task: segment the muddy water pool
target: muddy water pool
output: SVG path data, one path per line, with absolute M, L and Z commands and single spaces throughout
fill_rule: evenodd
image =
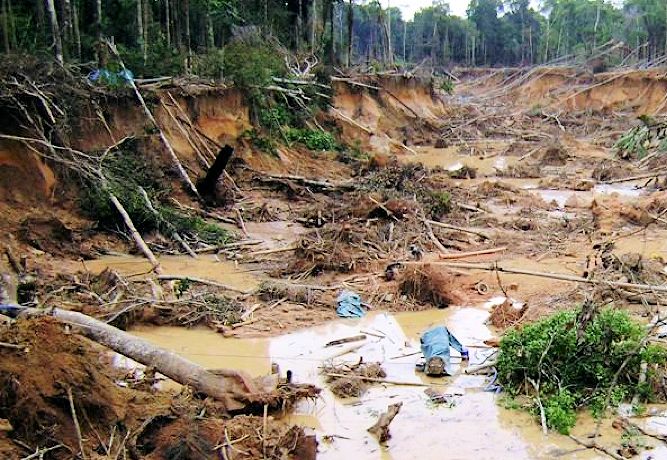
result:
M 503 408 L 495 393 L 484 391 L 490 378 L 463 374 L 459 358 L 452 358 L 457 375 L 438 379 L 428 378 L 415 371 L 416 356 L 403 356 L 419 350 L 419 334 L 431 326 L 444 323 L 471 351 L 471 364 L 481 363 L 491 351 L 481 343 L 493 334 L 485 324 L 490 304 L 476 307 L 453 307 L 443 310 L 396 314 L 372 313 L 359 320 L 339 320 L 298 332 L 273 338 L 251 339 L 226 338 L 210 330 L 167 327 L 134 329 L 133 333 L 182 355 L 208 368 L 239 368 L 257 376 L 269 374 L 272 362 L 278 364 L 282 373 L 291 370 L 295 382 L 314 383 L 325 389 L 319 400 L 300 403 L 288 421 L 315 429 L 320 442 L 318 458 L 392 459 L 433 458 L 464 459 L 537 459 L 560 458 L 582 459 L 603 458 L 589 450 L 582 450 L 569 438 L 555 434 L 543 435 L 538 424 L 529 414 Z M 325 348 L 328 341 L 366 332 L 367 337 L 361 348 L 352 353 L 336 358 L 336 362 L 380 361 L 387 374 L 387 380 L 424 385 L 417 386 L 375 385 L 359 399 L 339 399 L 327 390 L 320 374 L 320 367 L 327 359 L 354 344 Z M 392 438 L 382 448 L 366 431 L 389 404 L 403 401 L 403 408 L 390 427 Z M 429 386 L 451 396 L 452 404 L 435 405 L 423 391 Z M 585 417 L 574 432 L 583 436 L 594 428 L 592 421 Z M 604 436 L 617 443 L 620 434 L 607 427 L 602 431 Z M 654 458 L 667 458 L 667 450 L 653 452 Z M 664 453 L 665 457 L 655 457 L 658 452 Z

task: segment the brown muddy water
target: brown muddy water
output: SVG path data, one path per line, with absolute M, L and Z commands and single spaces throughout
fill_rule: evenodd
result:
M 481 363 L 492 351 L 481 343 L 494 334 L 485 324 L 492 301 L 483 305 L 398 314 L 372 313 L 359 320 L 339 320 L 298 332 L 273 338 L 251 339 L 226 338 L 210 330 L 169 327 L 136 328 L 133 333 L 182 355 L 208 368 L 239 368 L 257 376 L 269 374 L 272 363 L 279 364 L 282 374 L 291 369 L 294 381 L 314 383 L 325 389 L 319 400 L 301 403 L 288 418 L 290 422 L 314 428 L 320 442 L 318 458 L 327 459 L 351 458 L 360 459 L 410 459 L 414 458 L 483 459 L 584 459 L 605 458 L 588 449 L 583 450 L 569 438 L 556 434 L 543 435 L 537 421 L 527 413 L 505 409 L 496 393 L 484 391 L 491 378 L 487 376 L 465 375 L 459 359 L 452 357 L 457 375 L 438 379 L 428 378 L 415 371 L 416 356 L 402 356 L 419 351 L 419 334 L 433 325 L 444 324 L 471 350 L 471 364 Z M 332 340 L 366 332 L 367 336 L 363 346 L 355 352 L 335 358 L 336 362 L 380 361 L 387 374 L 386 379 L 424 385 L 419 386 L 375 385 L 359 399 L 339 399 L 329 391 L 320 374 L 320 365 L 352 344 L 326 348 L 325 344 Z M 389 404 L 404 402 L 401 411 L 390 427 L 392 437 L 385 446 L 380 446 L 366 431 Z M 619 433 L 610 427 L 611 419 L 604 422 L 600 444 L 618 445 Z M 429 386 L 451 396 L 452 404 L 434 404 L 423 391 Z M 594 421 L 584 415 L 573 433 L 582 438 L 594 430 Z M 651 429 L 667 432 L 667 417 L 651 417 L 645 424 Z M 667 449 L 661 446 L 646 453 L 640 458 L 667 458 Z

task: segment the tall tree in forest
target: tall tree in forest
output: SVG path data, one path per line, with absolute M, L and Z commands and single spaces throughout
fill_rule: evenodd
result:
M 61 65 L 64 63 L 62 42 L 60 32 L 60 28 L 55 6 L 54 0 L 46 0 L 46 5 L 50 23 L 54 49 L 55 57 L 56 61 Z
M 500 0 L 471 0 L 467 12 L 468 17 L 476 26 L 480 35 L 480 41 L 476 48 L 481 48 L 481 56 L 484 64 L 495 63 L 501 54 L 499 53 L 501 45 L 500 41 L 501 25 L 498 15 L 503 6 Z
M 354 14 L 354 7 L 353 0 L 349 0 L 349 3 L 347 9 L 347 64 L 347 68 L 351 67 L 352 63 L 353 36 Z

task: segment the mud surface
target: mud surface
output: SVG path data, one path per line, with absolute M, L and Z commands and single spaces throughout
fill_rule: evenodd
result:
M 294 455 L 305 433 L 291 424 L 316 430 L 319 458 L 431 458 L 436 451 L 449 458 L 588 459 L 605 457 L 553 432 L 543 436 L 537 417 L 505 407 L 505 400 L 491 389 L 492 376 L 463 374 L 466 367 L 484 362 L 505 330 L 590 299 L 626 309 L 644 323 L 661 311 L 665 296 L 609 287 L 605 281 L 659 285 L 667 283 L 667 194 L 657 181 L 633 178 L 651 171 L 639 161 L 619 160 L 612 145 L 643 110 L 661 110 L 663 79 L 630 73 L 596 86 L 560 69 L 508 76 L 497 70 L 464 75 L 453 96 L 440 94 L 417 79 L 375 78 L 364 82 L 384 86 L 384 91 L 370 91 L 338 82 L 334 108 L 324 121 L 338 127 L 341 142 L 356 146 L 363 155 L 311 152 L 299 145 L 283 146 L 273 157 L 241 139 L 224 183 L 227 192 L 217 206 L 203 207 L 181 189 L 176 179 L 168 201 L 180 210 L 227 229 L 233 238 L 215 246 L 191 240 L 198 257 L 189 257 L 164 234 L 143 235 L 161 264 L 161 279 L 122 232 L 99 232 L 91 218 L 82 218 L 70 183 L 36 158 L 18 163 L 19 145 L 0 145 L 0 198 L 8 255 L 1 272 L 23 271 L 35 277 L 38 304 L 85 312 L 211 369 L 240 369 L 255 377 L 285 378 L 289 369 L 293 382 L 315 384 L 324 389 L 319 399 L 299 402 L 289 413 L 270 414 L 271 458 Z M 10 429 L 0 429 L 0 454 L 19 459 L 40 447 L 61 444 L 75 454 L 77 443 L 68 409 L 68 386 L 80 410 L 102 414 L 84 428 L 86 447 L 102 449 L 113 424 L 124 423 L 133 445 L 138 457 L 163 458 L 176 441 L 198 430 L 191 452 L 205 450 L 205 459 L 220 456 L 220 432 L 245 441 L 239 451 L 225 446 L 225 453 L 246 452 L 245 459 L 266 455 L 266 446 L 257 434 L 266 422 L 256 413 L 229 418 L 171 381 L 146 379 L 148 370 L 49 321 L 5 329 L 2 340 L 34 349 L 25 362 L 48 371 L 49 379 L 27 371 L 17 350 L 1 348 L 0 375 L 6 383 L 0 406 Z M 203 93 L 187 107 L 199 130 L 218 142 L 233 142 L 249 125 L 248 111 L 237 91 Z M 439 323 L 448 326 L 472 352 L 469 365 L 454 357 L 455 376 L 432 380 L 415 371 L 421 332 Z M 323 369 L 379 362 L 386 383 L 368 382 L 357 398 L 334 397 Z M 197 151 L 163 112 L 157 116 L 189 171 L 202 170 Z M 343 289 L 359 292 L 369 313 L 360 320 L 336 319 L 335 299 Z M 138 112 L 119 103 L 113 109 L 113 136 L 138 135 Z M 391 439 L 381 445 L 366 431 L 391 404 L 402 401 L 402 409 L 390 427 Z M 654 434 L 667 435 L 664 407 L 648 406 L 647 416 L 632 420 Z M 91 121 L 79 139 L 79 149 L 106 147 L 108 134 Z M 621 446 L 622 431 L 613 427 L 613 417 L 604 419 L 598 443 L 614 451 Z M 667 458 L 667 448 L 654 438 L 644 437 L 648 447 L 637 458 Z M 595 429 L 595 421 L 582 413 L 573 434 L 583 440 Z M 497 264 L 510 272 L 472 270 L 450 262 Z M 520 306 L 520 315 L 492 309 L 507 296 Z M 525 271 L 588 278 L 587 284 L 531 275 Z M 363 341 L 326 348 L 328 341 L 365 334 Z M 25 175 L 30 189 L 41 190 L 41 200 L 15 182 Z M 44 413 L 23 417 L 27 403 L 43 407 Z M 46 347 L 60 350 L 50 363 Z M 65 450 L 48 455 L 66 459 Z M 16 447 L 16 438 L 31 448 Z M 197 415 L 212 410 L 210 419 Z

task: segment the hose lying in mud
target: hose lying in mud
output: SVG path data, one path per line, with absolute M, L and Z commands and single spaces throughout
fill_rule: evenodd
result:
M 24 316 L 33 317 L 47 315 L 52 316 L 61 321 L 81 328 L 82 335 L 144 365 L 153 367 L 160 373 L 181 384 L 190 386 L 195 390 L 221 401 L 227 410 L 241 410 L 250 402 L 252 396 L 261 396 L 250 377 L 239 371 L 224 369 L 212 372 L 176 354 L 84 314 L 55 308 L 51 309 L 27 308 L 11 305 L 1 311 L 12 316 Z

